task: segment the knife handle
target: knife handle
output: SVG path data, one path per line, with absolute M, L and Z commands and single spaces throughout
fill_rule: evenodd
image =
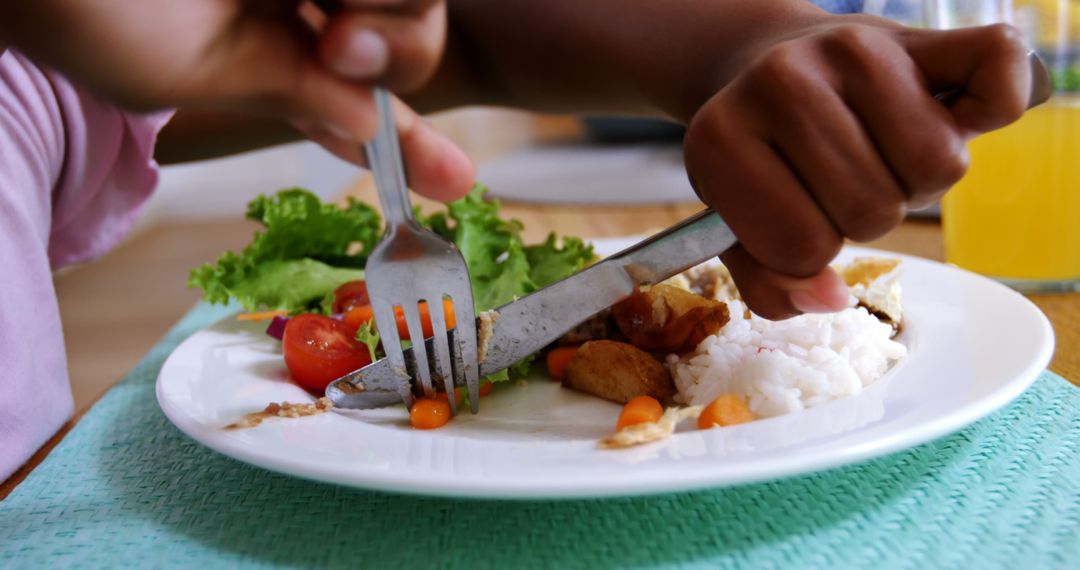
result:
M 613 260 L 618 259 L 625 271 L 640 285 L 655 284 L 698 264 L 717 256 L 737 243 L 735 235 L 719 215 L 709 208 L 667 229 L 612 256 Z

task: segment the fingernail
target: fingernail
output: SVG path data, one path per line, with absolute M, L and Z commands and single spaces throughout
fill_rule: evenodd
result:
M 344 140 L 351 140 L 355 138 L 345 129 L 335 124 L 331 123 L 325 123 L 324 126 L 327 131 L 334 136 Z
M 372 78 L 383 72 L 388 63 L 389 49 L 384 39 L 378 34 L 371 30 L 363 29 L 350 35 L 344 54 L 334 63 L 337 72 L 348 77 L 358 79 Z
M 848 306 L 849 291 L 842 282 L 830 283 L 828 279 L 821 282 L 814 283 L 810 290 L 802 289 L 789 292 L 789 300 L 796 309 L 804 313 L 829 313 L 842 310 Z
M 824 313 L 835 312 L 835 310 L 810 292 L 802 290 L 797 290 L 789 292 L 789 299 L 793 306 L 799 311 L 803 313 Z

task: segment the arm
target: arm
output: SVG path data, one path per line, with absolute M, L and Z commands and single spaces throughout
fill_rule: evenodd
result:
M 966 140 L 1016 120 L 1027 106 L 1031 82 L 1024 42 L 1015 29 L 1004 25 L 948 31 L 909 29 L 872 16 L 832 16 L 800 0 L 674 0 L 662 3 L 643 0 L 520 0 L 516 1 L 451 0 L 448 54 L 431 88 L 412 101 L 421 108 L 470 100 L 551 110 L 576 110 L 663 114 L 688 125 L 684 145 L 688 176 L 698 196 L 727 220 L 741 242 L 722 256 L 750 307 L 762 316 L 775 318 L 844 308 L 849 296 L 840 278 L 827 267 L 847 239 L 864 242 L 883 235 L 902 221 L 907 209 L 932 203 L 963 175 L 967 167 Z M 946 107 L 931 94 L 957 88 L 962 94 Z
M 473 103 L 505 105 L 555 112 L 599 112 L 664 115 L 686 124 L 700 106 L 748 63 L 758 45 L 768 45 L 781 35 L 837 18 L 802 0 L 684 0 L 661 2 L 646 0 L 561 0 L 525 1 L 449 0 L 448 41 L 443 63 L 429 87 L 410 101 L 423 110 Z

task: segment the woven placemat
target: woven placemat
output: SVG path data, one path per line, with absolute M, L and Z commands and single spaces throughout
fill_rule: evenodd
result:
M 904 452 L 846 468 L 765 484 L 635 499 L 513 502 L 447 500 L 366 492 L 290 478 L 239 463 L 202 447 L 173 428 L 153 399 L 156 374 L 166 356 L 185 336 L 223 316 L 227 309 L 199 306 L 183 319 L 124 380 L 101 399 L 37 469 L 0 504 L 0 568 L 125 567 L 346 566 L 376 568 L 588 568 L 725 566 L 842 568 L 1073 567 L 1080 558 L 1080 391 L 1049 372 L 1012 405 L 960 432 Z

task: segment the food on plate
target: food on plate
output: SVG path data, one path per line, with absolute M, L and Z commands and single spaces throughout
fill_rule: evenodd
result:
M 202 265 L 192 271 L 188 286 L 202 289 L 206 301 L 213 303 L 239 302 L 247 311 L 282 309 L 292 314 L 304 312 L 327 314 L 344 313 L 350 306 L 366 304 L 366 288 L 357 292 L 344 287 L 345 283 L 364 279 L 363 269 L 368 256 L 383 233 L 383 223 L 374 208 L 350 197 L 344 206 L 321 202 L 317 196 L 303 189 L 288 189 L 271 196 L 261 196 L 249 203 L 246 217 L 264 226 L 240 253 L 226 252 L 215 262 Z M 477 313 L 487 311 L 579 271 L 594 259 L 592 246 L 575 237 L 550 235 L 543 243 L 526 244 L 520 235 L 521 223 L 499 217 L 500 202 L 485 198 L 486 188 L 477 184 L 467 196 L 446 205 L 446 210 L 418 216 L 418 222 L 456 244 L 469 268 Z
M 670 375 L 659 360 L 651 354 L 630 344 L 608 340 L 588 341 L 579 347 L 567 365 L 563 382 L 564 386 L 619 403 L 625 403 L 635 396 L 650 396 L 660 401 L 669 401 L 676 392 Z
M 645 286 L 638 288 L 635 293 L 612 308 L 612 313 L 619 330 L 629 343 L 644 350 L 659 352 L 684 352 L 692 350 L 705 338 L 718 332 L 729 319 L 728 308 L 724 303 L 706 298 L 675 286 L 662 283 L 651 287 Z
M 575 346 L 561 346 L 550 349 L 545 357 L 547 371 L 550 377 L 555 380 L 561 381 L 564 379 L 567 366 L 579 347 Z
M 314 403 L 302 404 L 296 404 L 285 402 L 268 404 L 263 410 L 247 414 L 240 420 L 224 427 L 229 430 L 254 427 L 260 425 L 264 420 L 274 418 L 296 418 L 310 416 L 328 411 L 333 408 L 333 402 L 325 397 L 317 399 Z
M 282 340 L 286 364 L 295 382 L 314 392 L 322 392 L 328 382 L 382 356 L 380 337 L 374 327 L 364 272 L 367 257 L 384 231 L 380 217 L 372 207 L 350 198 L 343 206 L 321 202 L 314 194 L 298 188 L 258 197 L 248 205 L 246 217 L 264 226 L 240 253 L 228 252 L 191 272 L 188 286 L 202 288 L 205 300 L 212 303 L 238 302 L 248 313 L 274 316 L 267 333 Z M 418 217 L 418 222 L 456 244 L 469 268 L 477 313 L 487 311 L 583 269 L 594 257 L 592 246 L 577 238 L 550 235 L 543 243 L 526 244 L 520 235 L 521 223 L 499 217 L 500 202 L 485 198 L 486 189 L 478 184 L 466 197 L 448 204 L 446 210 Z M 505 372 L 487 377 L 489 383 L 525 374 L 534 357 L 529 357 Z M 312 323 L 319 323 L 321 333 L 308 338 L 298 332 Z M 449 326 L 454 326 L 453 306 L 446 301 L 444 310 Z M 398 319 L 399 337 L 409 340 L 404 319 Z M 430 315 L 422 318 L 425 335 L 431 335 Z
M 697 425 L 699 429 L 708 429 L 714 427 L 723 427 L 752 421 L 757 418 L 750 410 L 744 398 L 734 394 L 729 393 L 720 395 L 704 408 L 699 416 Z
M 900 289 L 896 284 L 897 275 L 896 270 L 900 263 L 900 259 L 864 257 L 859 257 L 840 269 L 839 274 L 851 290 L 852 296 L 858 300 L 858 304 L 864 307 L 881 321 L 893 327 L 894 333 L 899 331 L 902 318 L 902 311 L 900 295 Z
M 477 341 L 477 346 L 478 362 L 482 363 L 486 360 L 487 350 L 496 324 L 500 317 L 499 313 L 496 310 L 482 311 L 478 316 Z
M 796 411 L 855 394 L 879 378 L 898 360 L 906 355 L 907 347 L 893 339 L 896 332 L 892 324 L 883 321 L 853 297 L 849 309 L 829 314 L 806 314 L 781 321 L 768 321 L 750 313 L 736 295 L 725 300 L 733 317 L 716 335 L 708 337 L 692 351 L 682 354 L 668 354 L 666 361 L 678 390 L 676 401 L 686 404 L 708 404 L 722 394 L 731 393 L 747 399 L 750 410 L 758 417 L 767 417 Z M 900 299 L 900 287 L 893 272 L 877 275 L 868 288 L 885 291 L 890 298 Z M 728 294 L 726 270 L 713 268 L 695 270 L 698 284 L 704 271 L 712 271 L 718 276 L 712 283 L 715 290 Z
M 618 403 L 643 394 L 680 405 L 705 406 L 699 421 L 700 427 L 727 426 L 795 411 L 859 393 L 906 355 L 906 347 L 894 339 L 902 322 L 898 276 L 899 259 L 861 258 L 836 268 L 851 289 L 850 308 L 833 314 L 808 314 L 781 321 L 769 321 L 752 314 L 742 302 L 727 270 L 718 262 L 708 262 L 653 287 L 642 287 L 631 297 L 574 330 L 570 342 L 590 338 L 568 362 L 563 384 Z M 649 435 L 630 438 L 636 442 L 657 440 L 661 431 L 640 428 Z M 607 340 L 595 339 L 605 333 Z
M 366 281 L 359 279 L 345 282 L 336 288 L 333 293 L 334 297 L 332 307 L 332 313 L 337 314 L 343 314 L 355 307 L 366 306 L 370 304 L 370 300 L 367 288 Z
M 699 417 L 686 410 L 704 410 L 698 419 L 703 427 L 726 426 L 795 411 L 858 393 L 906 354 L 906 347 L 894 339 L 903 324 L 897 259 L 861 258 L 836 269 L 851 289 L 851 307 L 834 315 L 811 314 L 773 323 L 748 312 L 724 266 L 709 262 L 654 286 L 641 286 L 631 297 L 583 322 L 545 354 L 549 374 L 565 386 L 623 404 L 644 396 L 657 402 L 636 426 L 621 426 L 618 447 L 629 441 L 653 441 L 674 429 L 678 418 Z M 351 199 L 345 206 L 325 204 L 307 191 L 292 189 L 251 202 L 247 215 L 265 226 L 241 253 L 230 252 L 192 272 L 190 285 L 202 288 L 209 302 L 238 302 L 247 312 L 243 318 L 272 319 L 267 333 L 281 338 L 285 364 L 296 383 L 318 394 L 329 382 L 382 356 L 381 338 L 375 326 L 364 277 L 366 258 L 383 231 L 379 217 L 371 207 Z M 429 216 L 418 215 L 419 222 L 457 244 L 469 266 L 478 320 L 478 356 L 483 362 L 499 306 L 577 272 L 593 260 L 592 248 L 579 239 L 550 236 L 542 244 L 526 245 L 520 237 L 520 223 L 499 217 L 499 202 L 483 198 L 485 189 L 478 186 L 466 197 Z M 409 410 L 414 425 L 436 427 L 445 423 L 440 413 L 452 395 L 445 393 Z M 507 371 L 487 378 L 484 394 L 494 381 L 523 375 L 536 354 Z M 445 300 L 442 307 L 450 326 L 455 326 L 453 305 Z M 405 319 L 397 319 L 398 336 L 409 342 Z M 660 404 L 675 403 L 690 407 L 659 413 Z M 422 316 L 425 336 L 431 334 L 430 314 Z M 454 388 L 452 397 L 461 400 L 464 391 Z
M 307 389 L 321 393 L 331 381 L 372 362 L 368 348 L 357 339 L 357 330 L 342 322 L 325 316 L 312 314 L 301 314 L 290 319 L 285 328 L 282 340 L 282 350 L 285 363 L 293 380 Z
M 614 449 L 630 447 L 661 440 L 671 436 L 675 431 L 679 424 L 685 420 L 697 417 L 701 412 L 703 406 L 691 406 L 687 407 L 669 407 L 656 422 L 646 422 L 628 426 L 600 440 L 599 447 L 606 449 Z
M 448 401 L 444 399 L 434 399 L 420 398 L 415 401 L 409 413 L 410 423 L 414 428 L 423 430 L 441 427 L 450 421 L 451 417 L 451 410 Z
M 272 310 L 268 311 L 262 311 L 239 313 L 236 318 L 241 321 L 255 321 L 272 320 L 277 317 L 282 317 L 287 316 L 288 312 L 281 310 Z
M 620 431 L 629 426 L 649 422 L 657 422 L 663 414 L 664 408 L 658 400 L 649 396 L 636 396 L 628 401 L 623 408 L 616 424 L 616 431 Z
M 561 337 L 558 341 L 558 345 L 577 346 L 591 340 L 609 339 L 614 340 L 625 340 L 619 332 L 611 316 L 610 308 L 595 314 L 576 326 Z
M 374 323 L 374 311 L 371 305 L 365 304 L 351 307 L 341 316 L 344 322 L 357 329 L 369 322 Z M 433 334 L 431 316 L 426 300 L 418 303 L 418 311 L 421 321 L 422 332 L 425 338 Z M 403 309 L 399 306 L 394 306 L 396 329 L 400 339 L 411 339 Z M 453 304 L 449 299 L 443 299 L 443 313 L 447 328 L 452 328 L 456 325 Z

